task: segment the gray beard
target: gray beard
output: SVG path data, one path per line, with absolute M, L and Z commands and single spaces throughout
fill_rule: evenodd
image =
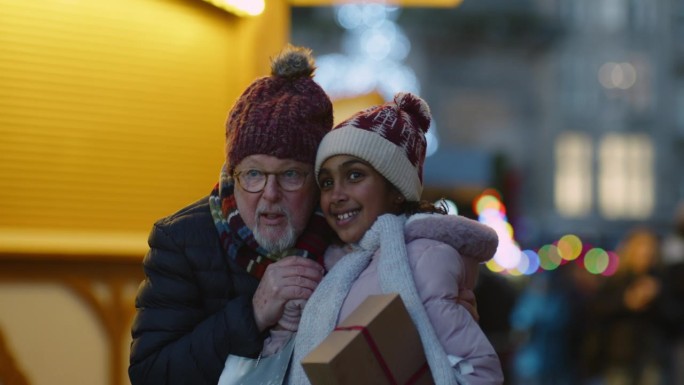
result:
M 288 224 L 283 235 L 275 239 L 269 230 L 262 233 L 259 229 L 259 222 L 255 227 L 253 234 L 255 239 L 260 246 L 272 254 L 280 253 L 294 246 L 296 239 L 296 234 L 295 230 L 288 220 Z

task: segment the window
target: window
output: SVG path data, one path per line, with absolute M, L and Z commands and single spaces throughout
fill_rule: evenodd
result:
M 558 212 L 562 215 L 569 217 L 580 217 L 588 214 L 592 205 L 592 143 L 587 135 L 574 132 L 565 132 L 557 138 L 555 151 L 556 157 L 555 188 L 555 205 Z
M 653 145 L 649 136 L 645 134 L 607 134 L 600 144 L 598 182 L 599 206 L 601 214 L 608 219 L 641 219 L 649 217 L 653 209 L 654 201 L 653 154 Z

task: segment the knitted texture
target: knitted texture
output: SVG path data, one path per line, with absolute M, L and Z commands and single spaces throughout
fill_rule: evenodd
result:
M 418 330 L 432 374 L 435 385 L 456 384 L 465 384 L 466 382 L 458 372 L 452 368 L 446 353 L 430 321 L 424 306 L 416 288 L 409 262 L 404 235 L 405 218 L 387 214 L 379 217 L 373 226 L 381 235 L 380 240 L 381 256 L 378 262 L 378 274 L 382 291 L 386 293 L 395 292 L 399 293 L 410 315 Z
M 425 135 L 429 129 L 431 118 L 429 107 L 421 98 L 410 93 L 397 93 L 393 101 L 361 111 L 336 126 L 322 141 L 316 157 L 316 176 L 323 162 L 330 157 L 343 154 L 355 156 L 368 162 L 403 194 L 408 201 L 419 201 L 422 191 L 422 171 L 426 153 L 427 144 Z
M 373 250 L 358 250 L 344 257 L 330 270 L 319 284 L 309 299 L 303 311 L 298 331 L 295 338 L 295 347 L 292 364 L 288 378 L 287 385 L 306 385 L 310 384 L 301 364 L 302 359 L 324 340 L 334 329 L 337 323 L 337 319 L 343 302 L 353 283 L 359 275 L 368 265 L 373 254 Z
M 271 62 L 271 76 L 261 78 L 254 81 L 244 92 L 235 103 L 226 122 L 226 156 L 231 172 L 245 157 L 256 154 L 263 154 L 313 164 L 318 146 L 324 135 L 333 127 L 333 114 L 332 103 L 324 91 L 312 78 L 315 68 L 310 49 L 288 46 Z

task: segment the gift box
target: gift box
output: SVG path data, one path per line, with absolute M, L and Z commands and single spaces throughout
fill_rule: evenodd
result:
M 371 295 L 344 320 L 337 327 L 327 338 L 300 362 L 312 385 L 359 385 L 406 384 L 427 385 L 433 382 L 418 332 L 409 315 L 399 294 Z

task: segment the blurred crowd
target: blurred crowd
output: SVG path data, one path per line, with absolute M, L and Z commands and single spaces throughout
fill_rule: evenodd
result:
M 554 384 L 623 385 L 684 385 L 684 204 L 680 204 L 672 228 L 667 234 L 658 234 L 648 228 L 636 227 L 623 237 L 615 249 L 619 257 L 619 269 L 610 276 L 594 275 L 574 263 L 565 264 L 554 270 L 532 274 L 522 285 L 483 269 L 476 293 L 481 317 L 481 325 L 498 352 L 505 368 L 506 384 L 549 385 Z

